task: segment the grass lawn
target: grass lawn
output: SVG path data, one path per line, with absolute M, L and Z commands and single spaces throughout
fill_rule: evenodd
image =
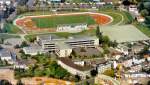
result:
M 43 15 L 47 15 L 52 14 L 52 13 L 48 11 L 43 11 L 45 12 L 41 11 L 37 11 L 35 12 L 27 12 L 19 15 L 16 17 L 20 18 L 24 16 L 30 16 Z
M 4 30 L 8 33 L 14 33 L 14 34 L 22 31 L 16 26 L 10 23 L 6 23 L 4 26 Z
M 136 22 L 135 22 L 132 24 L 136 27 L 142 32 L 149 37 L 150 37 L 150 28 L 149 28 L 145 26 L 140 23 Z
M 134 20 L 130 13 L 129 13 L 125 11 L 121 11 L 120 13 L 124 16 L 124 19 L 123 24 L 127 24 L 132 22 Z
M 133 17 L 131 16 L 132 15 L 127 12 L 123 11 L 115 10 L 111 8 L 102 8 L 98 10 L 100 11 L 98 12 L 106 14 L 112 17 L 113 19 L 113 23 L 112 21 L 111 25 L 114 25 L 120 22 L 121 20 L 122 22 L 119 24 L 126 24 L 133 21 Z M 122 20 L 122 15 L 123 16 L 123 22 Z
M 88 15 L 69 15 L 67 16 L 54 16 L 50 17 L 38 18 L 32 18 L 32 20 L 36 23 L 37 27 L 42 28 L 50 28 L 57 27 L 57 25 L 66 24 L 70 24 L 83 23 L 87 23 L 88 25 L 95 24 L 96 23 L 93 18 Z
M 113 22 L 109 25 L 114 25 L 118 23 L 122 20 L 122 17 L 115 12 L 110 12 L 100 11 L 100 13 L 103 13 L 108 15 L 112 17 L 113 18 Z

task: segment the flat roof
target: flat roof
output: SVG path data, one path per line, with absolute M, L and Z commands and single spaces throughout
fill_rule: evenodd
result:
M 74 36 L 67 38 L 63 38 L 56 36 L 53 37 L 53 34 L 52 36 L 50 35 L 41 35 L 43 36 L 38 36 L 38 39 L 39 37 L 43 44 L 44 42 L 45 44 L 48 43 L 55 44 L 58 48 L 63 49 L 68 49 L 73 48 L 69 45 L 65 43 L 67 42 L 72 42 L 83 41 L 87 40 L 86 41 L 88 40 L 99 39 L 95 36 Z
M 39 35 L 36 37 L 42 40 L 60 40 L 65 38 L 63 38 L 53 34 L 48 35 L 50 34 L 46 35 Z
M 0 56 L 3 57 L 11 57 L 11 52 L 9 50 L 5 49 L 0 49 Z
M 27 51 L 28 52 L 34 52 L 37 51 L 35 52 L 42 51 L 42 47 L 37 45 L 36 46 L 32 46 L 24 47 L 23 49 Z
M 60 49 L 71 49 L 72 47 L 67 44 L 64 44 L 66 43 L 59 41 L 61 42 L 56 42 L 55 45 Z
M 98 39 L 96 36 L 72 36 L 74 37 L 68 37 L 70 38 L 66 39 L 65 43 L 66 42 L 79 41 L 89 40 Z
M 115 41 L 115 39 L 118 43 L 127 42 L 132 42 L 136 41 L 149 40 L 150 38 L 148 37 L 136 28 L 135 26 L 131 25 L 115 25 L 113 26 L 108 26 L 100 27 L 100 31 L 105 35 L 109 37 L 111 41 Z

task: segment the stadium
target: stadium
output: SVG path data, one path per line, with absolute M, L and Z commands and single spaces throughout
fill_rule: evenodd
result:
M 113 21 L 112 17 L 104 14 L 98 13 L 86 12 L 82 12 L 80 13 L 75 13 L 59 14 L 44 15 L 34 16 L 25 16 L 18 18 L 14 21 L 14 24 L 18 27 L 22 29 L 28 33 L 43 32 L 68 32 L 72 33 L 73 32 L 80 32 L 84 30 L 94 29 L 96 27 L 94 26 L 101 25 L 106 25 L 112 22 Z

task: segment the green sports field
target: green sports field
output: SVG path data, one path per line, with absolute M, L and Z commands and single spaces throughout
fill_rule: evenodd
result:
M 39 18 L 40 17 L 36 18 L 32 18 L 32 20 L 36 25 L 37 27 L 42 28 L 50 28 L 57 27 L 59 25 L 66 24 L 70 24 L 83 23 L 87 23 L 89 25 L 97 23 L 95 21 L 91 16 L 87 15 L 83 14 L 85 15 L 72 15 L 58 16 L 54 16 Z

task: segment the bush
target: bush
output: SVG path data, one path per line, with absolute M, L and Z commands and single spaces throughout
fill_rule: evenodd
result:
M 108 69 L 110 70 L 106 70 L 103 74 L 108 76 L 113 77 L 115 76 L 115 73 L 113 69 Z

